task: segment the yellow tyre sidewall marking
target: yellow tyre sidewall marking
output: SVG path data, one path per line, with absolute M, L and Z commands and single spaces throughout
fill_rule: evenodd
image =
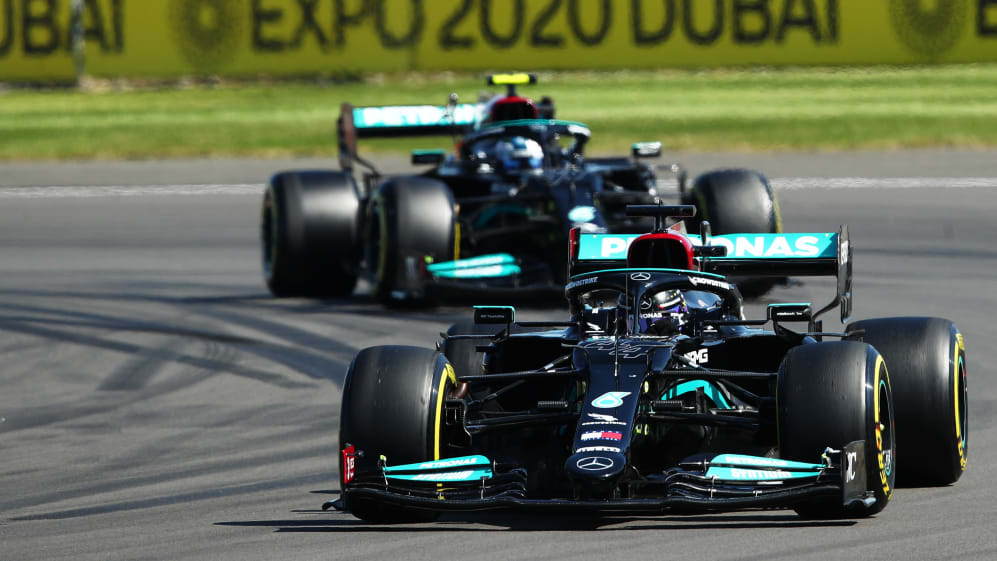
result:
M 965 469 L 967 462 L 967 456 L 960 414 L 960 387 L 961 371 L 960 367 L 963 363 L 960 356 L 961 352 L 964 352 L 964 341 L 961 333 L 956 333 L 956 345 L 954 346 L 953 367 L 953 385 L 955 428 L 961 470 Z
M 892 489 L 888 482 L 888 478 L 885 467 L 882 434 L 880 427 L 880 396 L 881 373 L 888 389 L 890 385 L 888 371 L 881 355 L 877 355 L 875 367 L 874 386 L 874 412 L 875 434 L 879 476 L 882 489 L 887 500 L 891 499 L 892 493 Z M 891 428 L 890 426 L 892 438 L 892 425 Z
M 456 380 L 454 371 L 452 365 L 447 362 L 440 377 L 436 402 L 435 407 L 434 448 L 433 455 L 433 459 L 437 460 L 441 459 L 441 443 L 443 427 L 442 412 L 442 405 L 445 400 L 446 385 L 448 381 L 456 385 Z

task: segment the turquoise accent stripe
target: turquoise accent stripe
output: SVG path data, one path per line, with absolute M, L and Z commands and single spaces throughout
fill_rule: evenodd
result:
M 602 274 L 634 271 L 635 272 L 659 272 L 674 273 L 686 275 L 692 275 L 722 280 L 726 280 L 725 276 L 716 274 L 682 269 L 658 268 L 619 268 L 617 269 L 609 269 L 587 272 L 572 276 L 571 280 L 581 279 Z
M 470 125 L 475 123 L 477 117 L 476 104 L 459 104 L 452 108 L 452 121 L 450 117 L 450 109 L 446 107 L 429 105 L 364 107 L 353 109 L 353 116 L 354 124 L 358 129 L 373 128 Z
M 477 482 L 483 479 L 487 479 L 492 477 L 493 473 L 491 469 L 466 469 L 468 470 L 440 472 L 432 472 L 417 474 L 390 474 L 384 473 L 386 478 L 399 480 L 433 482 L 441 483 L 446 482 Z
M 733 408 L 727 401 L 718 387 L 714 384 L 708 381 L 702 380 L 693 380 L 678 384 L 668 389 L 662 397 L 663 400 L 674 399 L 682 395 L 689 393 L 693 393 L 702 388 L 706 397 L 710 399 L 720 408 L 727 409 Z
M 712 236 L 710 240 L 711 245 L 722 245 L 727 247 L 727 256 L 723 258 L 711 258 L 713 262 L 729 259 L 836 258 L 838 233 L 798 233 L 796 234 L 731 234 Z M 578 260 L 626 260 L 628 246 L 641 235 L 601 234 L 583 234 L 579 239 Z M 701 245 L 702 241 L 698 235 L 688 235 L 690 241 L 695 245 Z
M 483 125 L 482 129 L 498 128 L 503 127 L 532 126 L 557 126 L 576 127 L 584 130 L 577 131 L 587 136 L 590 136 L 590 131 L 586 124 L 578 122 L 553 119 L 519 119 L 521 120 L 497 121 Z
M 769 469 L 781 469 L 789 471 L 818 471 L 827 467 L 822 464 L 816 464 L 786 460 L 775 458 L 760 457 L 737 454 L 721 454 L 716 456 L 710 461 L 710 465 L 723 465 L 737 467 L 766 468 Z
M 706 472 L 706 477 L 729 481 L 768 481 L 791 480 L 817 477 L 820 473 L 812 472 L 802 472 L 753 468 L 731 467 L 711 467 Z
M 465 469 L 474 467 L 491 466 L 491 460 L 483 455 L 473 455 L 454 458 L 392 466 L 385 466 L 383 469 L 384 473 L 393 473 L 405 471 L 450 470 L 457 469 Z
M 476 482 L 484 478 L 492 478 L 491 460 L 481 455 L 475 455 L 432 461 L 383 467 L 383 474 L 386 478 L 410 481 L 441 482 Z
M 510 276 L 519 274 L 522 270 L 516 263 L 516 258 L 509 254 L 499 254 L 487 255 L 453 261 L 440 262 L 427 265 L 427 270 L 434 276 L 446 278 L 488 278 Z

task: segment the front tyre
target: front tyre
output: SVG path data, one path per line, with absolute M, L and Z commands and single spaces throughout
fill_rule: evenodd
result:
M 355 469 L 357 479 L 379 475 L 378 458 L 383 455 L 390 466 L 439 459 L 445 450 L 448 439 L 445 433 L 444 408 L 446 396 L 455 387 L 454 369 L 442 354 L 427 349 L 403 346 L 383 346 L 364 349 L 355 357 L 348 370 L 344 384 L 340 417 L 339 443 L 341 451 L 351 445 L 358 451 Z M 352 493 L 347 483 L 342 490 L 346 508 L 359 518 L 370 522 L 381 523 L 430 521 L 438 517 L 436 512 L 384 504 L 368 497 L 356 497 Z M 340 456 L 340 473 L 344 473 L 343 460 Z
M 898 443 L 902 452 L 902 469 L 899 473 L 899 484 L 906 486 L 947 485 L 958 480 L 966 468 L 968 456 L 968 399 L 964 341 L 962 335 L 952 322 L 944 319 L 923 317 L 898 317 L 863 320 L 848 324 L 847 331 L 861 334 L 862 340 L 876 348 L 883 356 L 892 374 L 898 430 Z
M 407 177 L 388 180 L 379 186 L 367 207 L 366 232 L 366 262 L 372 277 L 374 297 L 388 305 L 428 303 L 424 290 L 425 274 L 424 270 L 427 263 L 453 260 L 456 252 L 455 231 L 456 204 L 448 187 L 441 182 L 423 177 Z
M 866 479 L 875 502 L 870 506 L 858 506 L 845 510 L 840 497 L 797 505 L 795 509 L 801 516 L 809 518 L 827 518 L 874 515 L 885 508 L 892 496 L 896 474 L 894 463 L 896 448 L 893 397 L 886 365 L 881 355 L 870 345 L 849 340 L 802 345 L 788 352 L 778 373 L 777 402 L 780 455 L 782 459 L 816 463 L 827 446 L 840 450 L 851 441 L 865 441 Z

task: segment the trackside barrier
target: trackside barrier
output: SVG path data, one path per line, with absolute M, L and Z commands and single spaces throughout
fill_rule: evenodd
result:
M 84 66 L 86 74 L 102 77 L 170 77 L 195 74 L 238 75 L 300 75 L 345 72 L 417 70 L 594 69 L 760 65 L 820 65 L 948 63 L 997 61 L 997 0 L 227 0 L 0 0 L 0 80 L 63 80 L 74 77 L 71 7 L 80 6 L 79 35 L 85 43 Z

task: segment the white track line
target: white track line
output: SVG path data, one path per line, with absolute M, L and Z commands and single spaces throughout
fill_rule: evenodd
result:
M 42 198 L 83 198 L 106 197 L 158 196 L 234 195 L 263 195 L 263 184 L 186 184 L 184 185 L 119 185 L 97 186 L 46 186 L 0 187 L 0 199 L 23 198 L 33 199 Z
M 262 195 L 263 184 L 182 184 L 178 185 L 119 185 L 97 186 L 46 186 L 0 187 L 0 199 L 82 198 L 105 197 L 227 195 Z M 769 179 L 775 190 L 832 189 L 978 188 L 997 188 L 997 177 L 888 177 L 884 178 L 844 177 L 821 178 L 813 177 L 785 177 Z M 674 182 L 665 181 L 659 185 L 659 191 L 666 192 L 676 189 Z

